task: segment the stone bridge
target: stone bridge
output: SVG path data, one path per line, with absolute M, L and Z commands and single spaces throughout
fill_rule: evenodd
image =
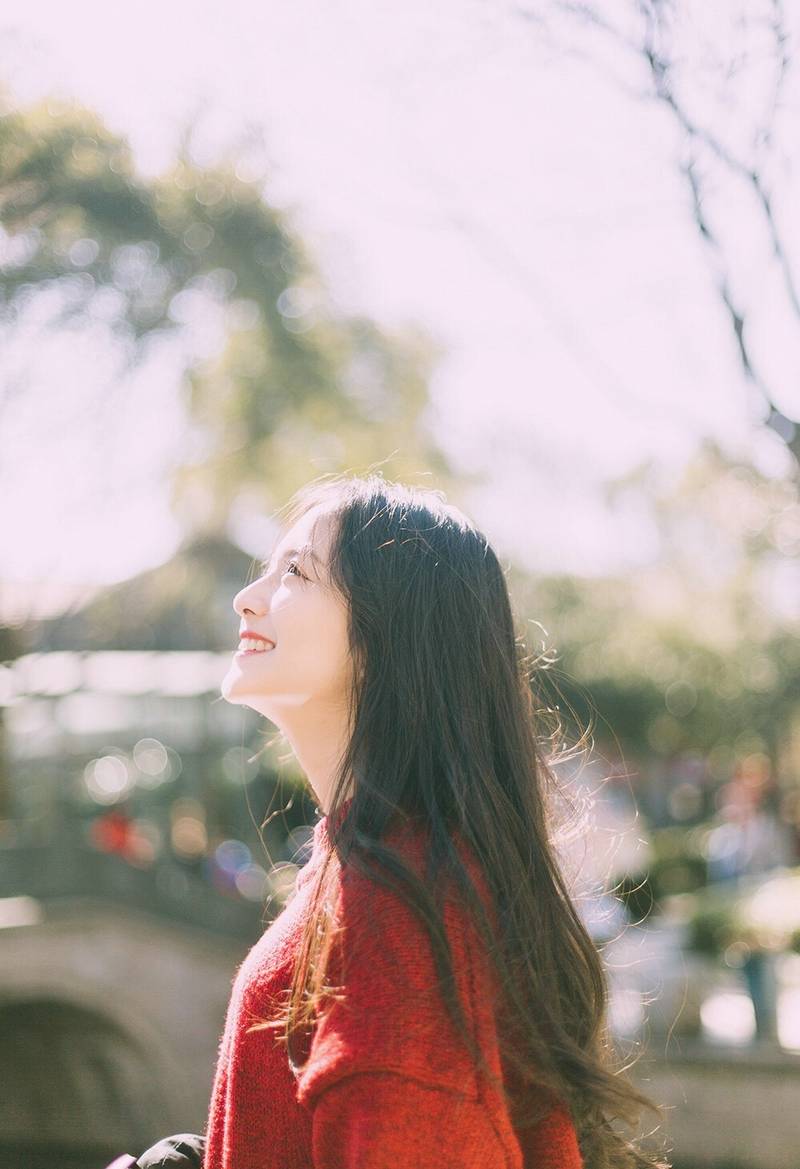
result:
M 138 1153 L 162 1136 L 178 1131 L 204 1131 L 218 1043 L 235 969 L 268 920 L 264 907 L 227 898 L 170 862 L 144 873 L 112 855 L 71 846 L 49 846 L 0 850 L 0 1169 L 101 1169 L 119 1152 Z

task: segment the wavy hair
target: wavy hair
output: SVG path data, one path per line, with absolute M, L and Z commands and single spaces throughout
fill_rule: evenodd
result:
M 663 1110 L 627 1080 L 607 1020 L 609 992 L 602 956 L 576 909 L 554 845 L 559 798 L 566 795 L 555 773 L 551 737 L 543 735 L 548 709 L 536 698 L 536 670 L 516 627 L 504 572 L 486 537 L 440 491 L 387 481 L 374 472 L 366 477 L 326 475 L 298 490 L 287 505 L 287 525 L 317 505 L 333 520 L 328 582 L 347 600 L 353 680 L 347 699 L 351 730 L 335 775 L 328 812 L 329 852 L 320 870 L 286 998 L 276 1015 L 249 1028 L 279 1030 L 295 1075 L 301 1069 L 300 1037 L 308 1037 L 332 987 L 325 981 L 335 932 L 331 912 L 340 865 L 348 864 L 400 893 L 429 932 L 443 1001 L 474 1058 L 488 1073 L 457 996 L 440 895 L 441 877 L 454 880 L 489 953 L 501 992 L 499 1017 L 515 1022 L 498 1030 L 502 1056 L 519 1090 L 500 1085 L 516 1126 L 531 1124 L 542 1116 L 540 1087 L 553 1091 L 569 1105 L 586 1169 L 670 1169 L 670 1163 L 614 1129 L 617 1118 L 635 1128 L 643 1106 L 663 1120 Z M 387 829 L 396 816 L 421 820 L 427 827 L 425 882 L 386 843 Z M 487 879 L 495 929 L 452 841 L 455 831 L 467 842 Z

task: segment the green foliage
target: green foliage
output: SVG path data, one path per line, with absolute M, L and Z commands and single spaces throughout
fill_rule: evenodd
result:
M 692 753 L 710 760 L 711 780 L 727 778 L 737 756 L 760 750 L 788 774 L 800 774 L 796 727 L 800 727 L 800 641 L 797 621 L 771 602 L 771 593 L 800 552 L 800 490 L 794 480 L 767 476 L 730 457 L 709 441 L 702 447 L 677 483 L 658 479 L 656 468 L 648 464 L 608 488 L 610 503 L 639 505 L 645 497 L 657 523 L 651 562 L 614 576 L 588 575 L 519 577 L 518 589 L 525 610 L 535 614 L 545 629 L 555 630 L 551 673 L 579 725 L 590 725 L 604 750 L 622 753 L 634 768 Z M 783 594 L 791 592 L 784 575 Z
M 737 938 L 733 908 L 717 906 L 699 909 L 690 920 L 686 944 L 688 950 L 711 957 L 718 957 Z
M 624 903 L 631 921 L 639 925 L 643 924 L 652 912 L 656 909 L 657 899 L 650 874 L 626 874 L 619 878 L 614 887 L 614 892 Z
M 733 883 L 717 883 L 691 895 L 692 910 L 689 917 L 688 948 L 711 955 L 719 955 L 730 945 L 748 952 L 781 952 L 797 948 L 800 932 L 800 867 L 786 870 L 768 871 L 759 875 L 752 875 Z
M 680 826 L 671 826 L 650 831 L 651 854 L 647 871 L 627 875 L 619 881 L 616 891 L 625 902 L 633 920 L 641 922 L 652 912 L 658 910 L 666 897 L 691 893 L 706 886 L 708 868 L 699 835 Z
M 203 455 L 176 468 L 172 500 L 195 530 L 223 531 L 234 500 L 244 491 L 256 506 L 271 507 L 315 474 L 350 469 L 360 471 L 392 456 L 389 473 L 398 477 L 432 473 L 445 490 L 452 481 L 449 465 L 421 418 L 428 405 L 428 380 L 441 351 L 420 329 L 411 326 L 389 333 L 367 318 L 344 314 L 331 300 L 313 260 L 287 213 L 269 205 L 261 185 L 240 176 L 235 159 L 207 169 L 196 167 L 185 144 L 170 171 L 149 181 L 137 176 L 130 149 L 89 111 L 59 106 L 51 100 L 0 118 L 0 216 L 7 240 L 0 319 L 13 328 L 30 302 L 46 290 L 57 291 L 61 306 L 52 323 L 101 322 L 126 346 L 131 367 L 143 358 L 149 345 L 212 308 L 224 320 L 223 341 L 217 351 L 191 360 L 186 379 L 186 406 Z

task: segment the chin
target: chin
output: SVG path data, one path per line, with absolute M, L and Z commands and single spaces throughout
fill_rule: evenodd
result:
M 241 702 L 243 699 L 241 693 L 237 693 L 237 679 L 233 674 L 229 673 L 222 681 L 220 687 L 220 692 L 223 698 L 231 702 Z
M 226 676 L 220 687 L 220 694 L 230 704 L 250 707 L 258 713 L 263 713 L 259 710 L 260 696 L 237 686 L 238 678 Z

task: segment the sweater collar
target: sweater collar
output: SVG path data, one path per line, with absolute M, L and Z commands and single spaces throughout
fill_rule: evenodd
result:
M 307 861 L 301 868 L 298 874 L 297 881 L 300 886 L 306 884 L 314 874 L 331 847 L 329 833 L 330 816 L 326 813 L 315 824 L 313 830 L 311 851 Z M 339 809 L 337 815 L 339 823 L 346 813 L 352 801 L 352 796 L 345 799 Z
M 313 834 L 314 850 L 330 843 L 330 829 L 332 824 L 340 824 L 346 815 L 352 802 L 353 796 L 348 796 L 342 803 L 335 813 L 325 813 L 314 826 Z

